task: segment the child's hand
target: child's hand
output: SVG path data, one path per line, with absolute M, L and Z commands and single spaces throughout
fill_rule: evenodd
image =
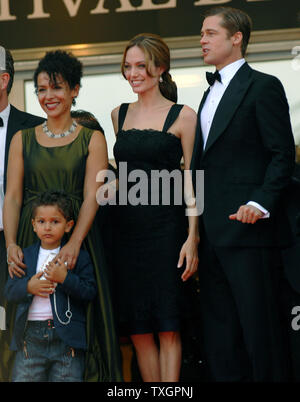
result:
M 38 296 L 46 298 L 51 294 L 54 292 L 54 283 L 49 280 L 40 280 L 40 279 L 43 274 L 42 270 L 36 274 L 28 281 L 27 285 L 27 289 L 28 293 Z
M 67 267 L 59 258 L 55 264 L 52 260 L 49 264 L 48 264 L 45 270 L 45 276 L 47 280 L 52 281 L 58 283 L 63 283 L 67 275 Z

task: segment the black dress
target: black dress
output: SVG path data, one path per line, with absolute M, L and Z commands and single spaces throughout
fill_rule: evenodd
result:
M 129 104 L 122 104 L 119 113 L 119 128 L 113 153 L 119 169 L 119 202 L 115 213 L 117 237 L 114 280 L 116 284 L 117 314 L 122 334 L 140 334 L 154 332 L 179 330 L 183 304 L 183 283 L 180 277 L 184 268 L 177 268 L 180 250 L 187 236 L 187 224 L 182 194 L 183 178 L 180 166 L 182 151 L 180 139 L 168 131 L 177 118 L 183 105 L 172 105 L 162 131 L 149 129 L 141 130 L 134 129 L 122 130 Z M 174 179 L 162 181 L 158 189 L 156 178 L 159 172 L 168 177 L 172 173 Z M 132 205 L 139 196 L 142 201 L 137 205 Z M 130 201 L 125 206 L 124 193 Z M 135 172 L 139 178 L 132 179 Z M 167 199 L 170 194 L 170 203 Z M 141 192 L 136 190 L 142 188 Z

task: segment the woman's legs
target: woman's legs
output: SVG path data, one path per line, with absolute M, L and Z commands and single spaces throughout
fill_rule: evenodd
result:
M 144 334 L 131 335 L 131 338 L 136 351 L 137 359 L 139 367 L 140 373 L 144 382 L 157 382 L 161 381 L 159 359 L 159 350 L 157 346 L 152 333 Z
M 160 362 L 161 382 L 175 382 L 179 381 L 180 372 L 181 364 L 181 358 L 182 354 L 180 332 L 169 331 L 167 332 L 159 332 L 160 349 L 159 358 Z
M 136 351 L 139 368 L 142 378 L 144 382 L 174 382 L 179 380 L 181 361 L 181 341 L 179 332 L 169 331 L 165 332 L 160 332 L 159 337 L 160 347 L 158 348 L 152 333 L 145 334 L 131 335 L 131 338 Z

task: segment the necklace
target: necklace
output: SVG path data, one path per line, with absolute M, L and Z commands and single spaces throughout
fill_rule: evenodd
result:
M 65 137 L 74 132 L 77 126 L 77 125 L 76 121 L 73 120 L 72 124 L 68 130 L 64 132 L 59 134 L 55 134 L 50 131 L 47 125 L 47 121 L 45 121 L 42 125 L 43 132 L 49 137 L 52 138 L 61 138 Z

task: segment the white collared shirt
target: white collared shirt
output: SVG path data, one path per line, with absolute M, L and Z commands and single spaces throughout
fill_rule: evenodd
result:
M 200 114 L 200 122 L 202 131 L 203 141 L 203 150 L 205 148 L 210 130 L 214 116 L 220 101 L 225 91 L 233 77 L 242 66 L 245 62 L 244 57 L 226 66 L 219 71 L 221 78 L 221 82 L 216 80 L 214 84 L 211 87 Z M 257 208 L 265 214 L 261 218 L 269 218 L 270 214 L 266 209 L 259 204 L 253 201 L 249 201 L 246 205 L 251 205 Z
M 211 126 L 216 110 L 223 95 L 232 78 L 233 78 L 236 73 L 245 62 L 245 59 L 240 59 L 226 66 L 219 71 L 221 78 L 221 82 L 216 80 L 214 84 L 210 87 L 209 93 L 205 101 L 205 103 L 202 109 L 200 119 L 203 138 L 203 148 L 205 148 L 207 140 Z
M 10 110 L 10 104 L 8 104 L 8 106 L 1 112 L 0 113 L 0 117 L 2 118 L 3 122 L 3 127 L 0 127 L 0 230 L 3 230 L 3 219 L 2 214 L 3 210 L 4 192 L 4 173 L 5 153 L 6 139 L 8 122 L 9 118 Z

